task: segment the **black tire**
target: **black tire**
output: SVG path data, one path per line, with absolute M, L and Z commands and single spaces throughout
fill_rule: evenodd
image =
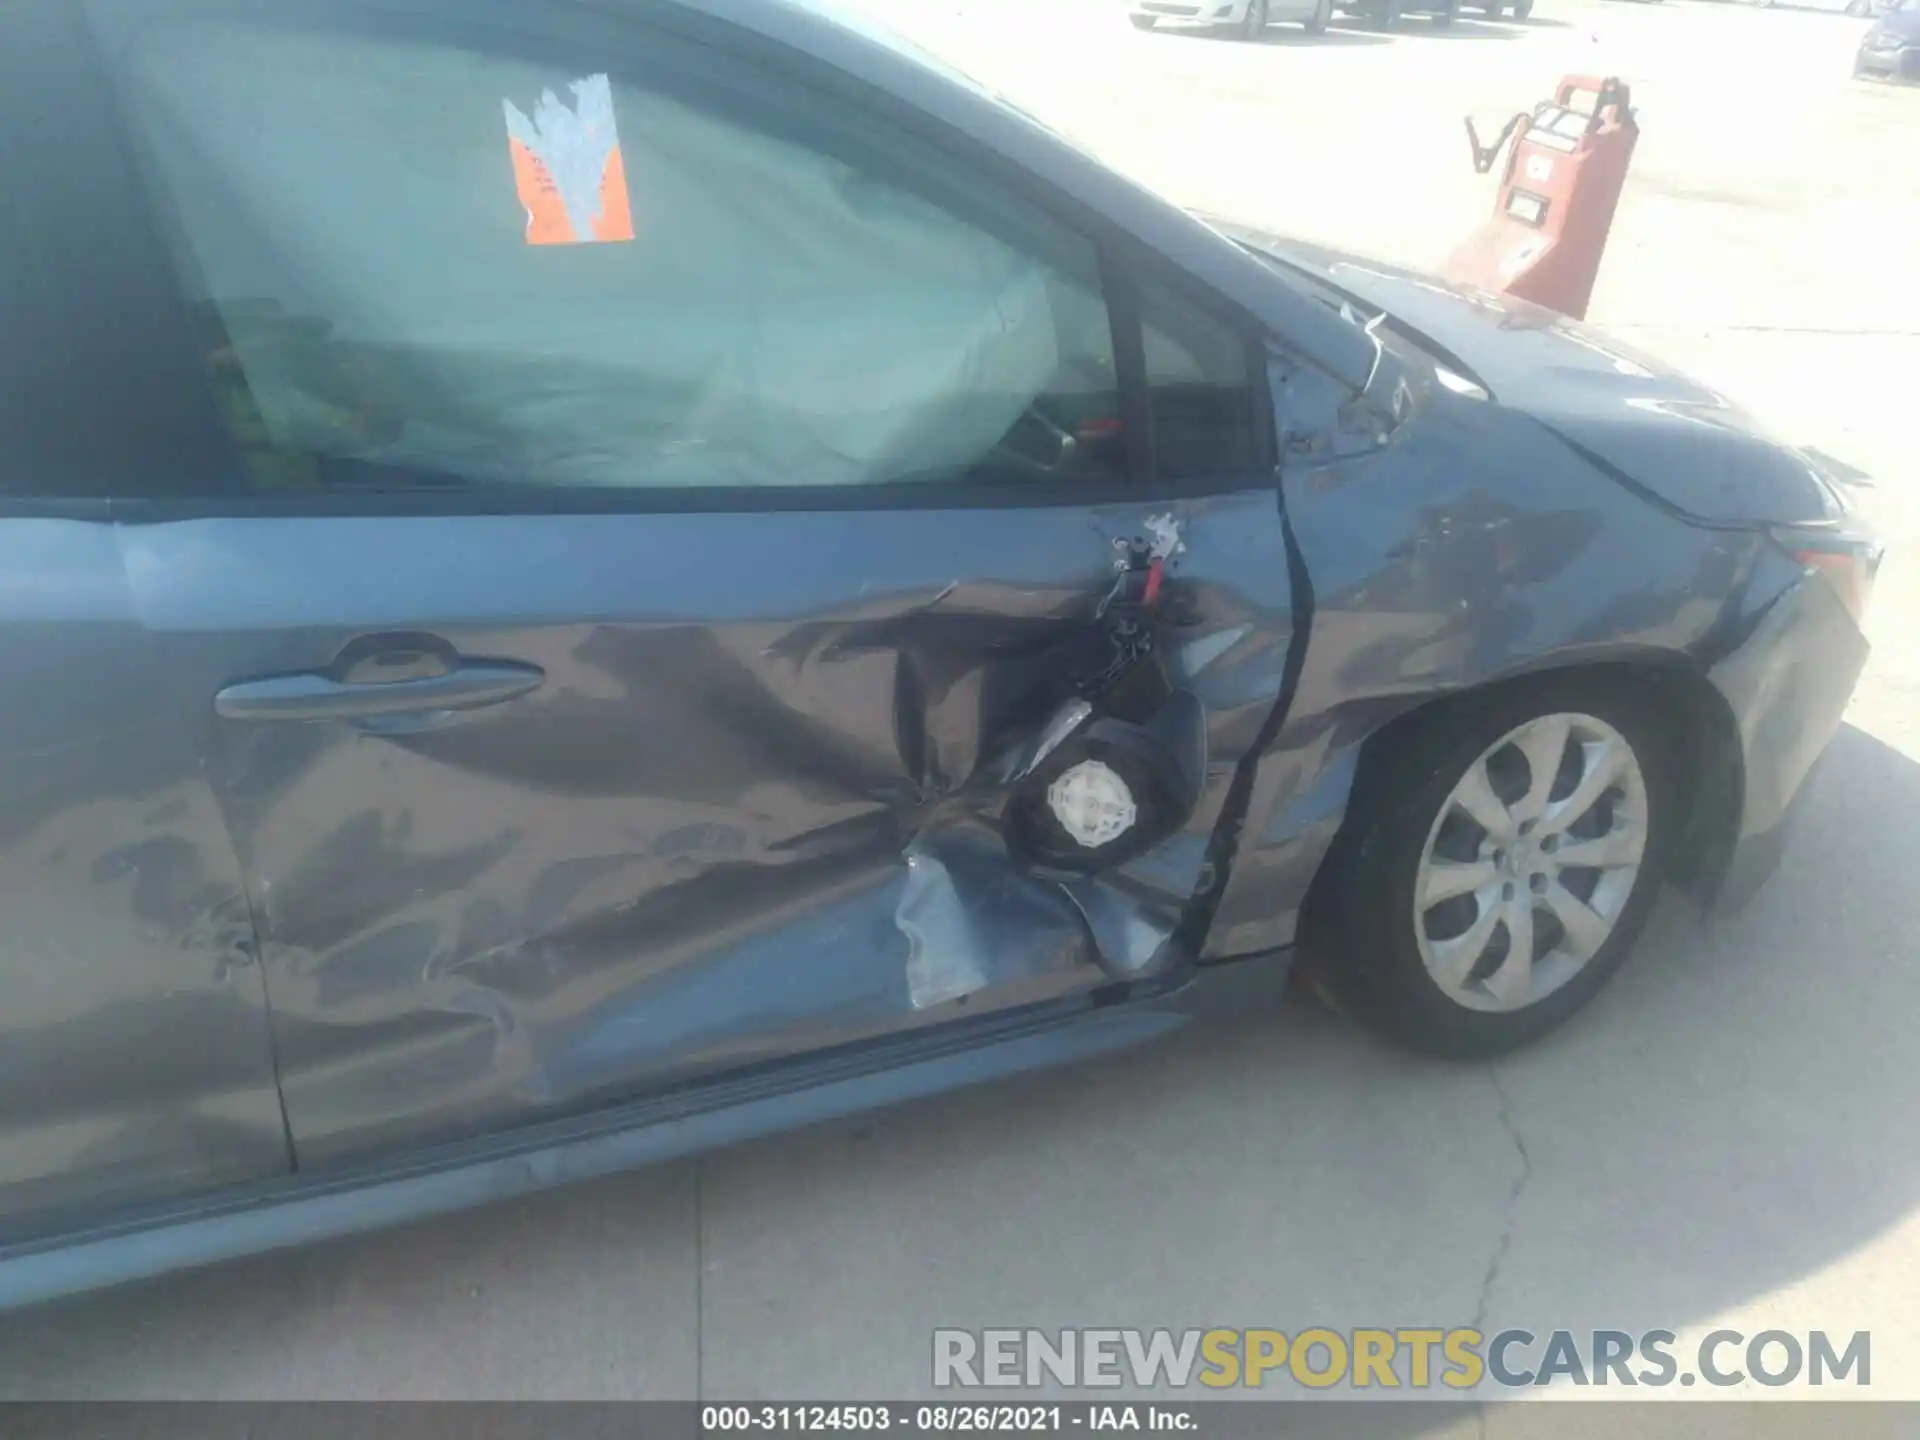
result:
M 1151 15 L 1133 14 L 1129 17 L 1134 28 L 1141 31 L 1150 31 L 1154 29 L 1156 24 L 1156 17 Z
M 1316 7 L 1312 15 L 1303 22 L 1306 33 L 1313 35 L 1322 35 L 1326 33 L 1330 25 L 1333 13 L 1332 0 L 1317 0 Z
M 1240 26 L 1240 38 L 1247 41 L 1260 41 L 1268 27 L 1270 16 L 1270 0 L 1251 0 L 1247 13 Z
M 1534 6 L 1534 0 L 1515 0 L 1513 8 L 1514 19 L 1524 22 L 1530 19 Z
M 1443 0 L 1442 6 L 1431 14 L 1432 24 L 1437 28 L 1445 28 L 1451 26 L 1459 16 L 1460 0 Z
M 1483 6 L 1484 12 L 1489 20 L 1499 20 L 1504 12 L 1504 0 L 1487 0 Z
M 1369 745 L 1344 829 L 1326 863 L 1309 908 L 1307 941 L 1313 959 L 1359 1016 L 1410 1048 L 1455 1059 L 1487 1058 L 1510 1051 L 1555 1029 L 1590 1001 L 1626 959 L 1646 922 L 1667 870 L 1680 810 L 1681 773 L 1659 701 L 1618 672 L 1576 672 L 1485 692 L 1421 714 Z M 1640 764 L 1648 801 L 1647 837 L 1639 874 L 1607 940 L 1572 978 L 1534 1003 L 1505 1013 L 1470 1009 L 1449 997 L 1428 974 L 1414 929 L 1414 884 L 1429 834 L 1456 784 L 1488 747 L 1531 719 L 1560 712 L 1584 714 L 1607 722 L 1626 740 Z
M 1403 0 L 1374 0 L 1367 12 L 1372 27 L 1383 32 L 1390 32 L 1398 28 L 1403 8 Z

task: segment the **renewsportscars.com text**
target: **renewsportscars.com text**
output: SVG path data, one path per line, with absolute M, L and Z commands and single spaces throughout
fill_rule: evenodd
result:
M 942 1389 L 1039 1387 L 1230 1388 L 1295 1385 L 1311 1389 L 1471 1389 L 1485 1382 L 1512 1389 L 1557 1385 L 1624 1387 L 1842 1385 L 1865 1387 L 1871 1384 L 1871 1332 L 1714 1331 L 1683 1347 L 1672 1330 L 1503 1330 L 1490 1336 L 1471 1328 L 1309 1328 L 1290 1333 L 1273 1329 L 1145 1330 L 1119 1328 L 936 1330 L 933 1336 L 933 1385 Z

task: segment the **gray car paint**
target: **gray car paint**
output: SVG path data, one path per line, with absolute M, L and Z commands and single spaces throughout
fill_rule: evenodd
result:
M 1827 525 L 1843 516 L 1843 505 L 1810 459 L 1782 442 L 1729 398 L 1597 329 L 1522 299 L 1494 294 L 1374 260 L 1217 221 L 1222 231 L 1355 297 L 1372 313 L 1386 312 L 1397 326 L 1441 347 L 1490 389 L 1492 398 L 1543 423 L 1617 478 L 1709 523 Z
M 1284 945 L 1343 813 L 1363 740 L 1434 695 L 1547 666 L 1603 659 L 1677 662 L 1720 683 L 1750 767 L 1778 767 L 1766 804 L 1736 808 L 1728 828 L 1750 842 L 1768 835 L 1857 672 L 1858 632 L 1754 527 L 1696 524 L 1623 483 L 1521 409 L 1447 393 L 1417 355 L 1398 357 L 1213 231 L 1114 177 L 1026 120 L 917 67 L 903 54 L 779 4 L 717 0 L 701 8 L 840 68 L 863 103 L 888 92 L 974 158 L 990 150 L 1270 328 L 1276 342 L 1275 396 L 1289 446 L 1280 477 L 1249 475 L 1233 493 L 1165 502 L 994 510 L 787 513 L 772 533 L 748 514 L 278 519 L 238 516 L 0 521 L 4 544 L 34 585 L 0 588 L 9 696 L 0 725 L 9 825 L 2 892 L 41 946 L 93 937 L 82 963 L 6 965 L 6 1023 L 44 1069 L 9 1068 L 3 1101 L 22 1141 L 25 1228 L 82 1225 L 101 1206 L 191 1189 L 210 1195 L 287 1167 L 262 1000 L 267 986 L 301 1175 L 271 1192 L 269 1209 L 354 1185 L 353 1158 L 378 1155 L 436 1172 L 456 1163 L 409 1144 L 470 1129 L 503 1158 L 466 1158 L 473 1181 L 399 1199 L 369 1182 L 362 1200 L 261 1232 L 172 1211 L 162 1232 L 126 1208 L 115 1232 L 149 1239 L 61 1272 L 51 1240 L 8 1252 L 0 1268 L 33 1295 L 484 1198 L 518 1165 L 531 1184 L 572 1174 L 523 1124 L 648 1090 L 743 1072 L 797 1085 L 810 1058 L 861 1042 L 933 1043 L 964 1007 L 916 1009 L 908 976 L 925 913 L 959 915 L 950 947 L 984 976 L 974 1013 L 1112 994 L 1116 976 L 1180 979 L 1190 938 L 1211 959 Z M 1184 834 L 1077 899 L 997 852 L 998 755 L 1034 724 L 1015 701 L 1022 661 L 1086 616 L 1118 538 L 1170 511 L 1186 537 L 1167 647 L 1210 715 L 1208 794 Z M 324 668 L 358 635 L 427 629 L 476 662 L 537 668 L 543 683 L 507 705 L 400 726 L 215 719 L 213 697 L 228 685 Z M 726 1139 L 727 1125 L 621 1113 L 622 1137 L 671 1123 L 686 1145 Z M 914 858 L 937 860 L 931 908 L 906 901 Z M 656 1152 L 657 1137 L 609 1142 L 619 1164 Z M 1078 1054 L 1059 1021 L 1038 1059 Z M 894 1098 L 876 1081 L 839 1108 Z M 13 1015 L 53 1016 L 27 1040 Z
M 1738 725 L 1744 785 L 1736 832 L 1726 841 L 1728 859 L 1717 899 L 1725 909 L 1743 905 L 1778 866 L 1793 805 L 1837 729 L 1868 655 L 1868 645 L 1830 587 L 1817 581 L 1794 586 L 1757 616 L 1749 638 L 1712 668 L 1711 681 L 1727 701 Z
M 1866 641 L 1824 584 L 1802 586 L 1804 572 L 1754 522 L 1788 523 L 1811 532 L 1865 533 L 1809 458 L 1776 442 L 1726 398 L 1593 330 L 1523 301 L 1473 291 L 1382 263 L 1236 226 L 1219 228 L 1389 315 L 1397 331 L 1488 387 L 1482 400 L 1428 382 L 1422 417 L 1392 446 L 1359 460 L 1294 462 L 1285 487 L 1287 509 L 1306 556 L 1315 609 L 1305 672 L 1264 778 L 1290 801 L 1270 807 L 1271 828 L 1245 847 L 1207 941 L 1207 957 L 1228 956 L 1293 939 L 1312 880 L 1340 825 L 1362 742 L 1386 723 L 1439 695 L 1558 665 L 1679 658 L 1713 685 L 1740 740 L 1737 773 L 1749 778 L 1699 837 L 1714 858 L 1693 885 L 1703 900 L 1729 907 L 1745 901 L 1778 861 L 1780 830 L 1798 786 L 1833 733 L 1867 657 Z
M 203 774 L 209 720 L 203 697 L 173 690 L 136 616 L 110 524 L 7 517 L 0 529 L 0 877 L 7 926 L 0 944 L 0 1213 L 12 1233 L 62 1225 L 61 1207 L 101 1208 L 167 1198 L 286 1171 L 288 1155 L 272 1068 L 265 1000 L 239 868 Z
M 168 429 L 188 409 L 151 372 L 140 337 L 150 316 L 127 236 L 83 227 L 99 212 L 76 158 L 117 141 L 104 105 L 55 105 L 84 93 L 87 68 L 71 8 L 21 3 L 0 7 L 0 129 L 17 138 L 2 160 L 12 199 L 0 237 L 0 566 L 0 1016 L 0 1238 L 70 1227 L 80 1214 L 187 1195 L 286 1171 L 289 1161 L 272 1069 L 268 1017 L 238 865 L 202 771 L 210 729 L 203 704 L 171 705 L 133 609 L 103 498 L 106 477 L 129 466 L 162 476 L 191 425 Z M 109 410 L 135 423 L 100 423 Z
M 1309 884 L 1342 819 L 1360 745 L 1383 724 L 1437 696 L 1551 666 L 1681 655 L 1707 662 L 1755 583 L 1781 589 L 1798 580 L 1799 568 L 1775 559 L 1755 531 L 1703 531 L 1674 520 L 1598 474 L 1559 439 L 1519 412 L 1433 388 L 1421 400 L 1422 411 L 1392 443 L 1362 458 L 1290 464 L 1284 490 L 1316 599 L 1300 688 L 1260 776 L 1266 828 L 1243 850 L 1208 939 L 1208 955 L 1227 956 L 1291 940 Z
M 1176 988 L 1136 986 L 1131 997 L 1064 1004 L 965 1028 L 942 1043 L 881 1046 L 864 1055 L 808 1063 L 797 1075 L 740 1082 L 520 1130 L 486 1144 L 407 1152 L 318 1181 L 301 1177 L 235 1188 L 216 1199 L 0 1252 L 0 1310 L 187 1267 L 355 1233 L 508 1198 L 850 1114 L 1150 1043 L 1192 1023 L 1276 1008 L 1281 1002 L 1289 968 L 1279 956 L 1274 963 L 1203 970 Z
M 136 610 L 180 704 L 204 706 L 235 680 L 327 669 L 344 648 L 373 636 L 430 634 L 463 656 L 544 673 L 539 689 L 486 709 L 444 713 L 407 732 L 358 724 L 220 719 L 208 774 L 232 825 L 259 924 L 289 1126 L 303 1168 L 419 1137 L 510 1124 L 655 1085 L 1082 989 L 1143 966 L 1117 926 L 1103 955 L 1069 895 L 1013 866 L 997 837 L 1005 756 L 1048 717 L 1033 706 L 1039 665 L 1112 584 L 1113 543 L 1167 512 L 1185 536 L 1168 603 L 1180 609 L 1167 651 L 1177 680 L 1208 709 L 1209 790 L 1189 830 L 1089 890 L 1119 906 L 1150 950 L 1168 937 L 1193 889 L 1219 798 L 1279 696 L 1292 598 L 1272 480 L 1240 492 L 1160 505 L 788 513 L 232 519 L 125 525 L 120 536 Z

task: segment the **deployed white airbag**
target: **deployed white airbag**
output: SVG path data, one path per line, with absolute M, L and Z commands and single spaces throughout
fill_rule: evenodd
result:
M 231 23 L 194 23 L 157 32 L 139 57 L 140 99 L 189 246 L 274 444 L 502 482 L 640 486 L 857 484 L 964 470 L 995 445 L 1061 366 L 1051 300 L 1064 284 L 1047 266 L 899 186 L 874 182 L 835 158 L 613 80 L 611 93 L 634 239 L 575 244 L 528 244 L 530 212 L 517 195 L 503 105 L 532 116 L 544 102 L 572 103 L 574 78 L 522 61 L 407 41 L 324 35 Z M 386 424 L 340 414 L 368 402 Z

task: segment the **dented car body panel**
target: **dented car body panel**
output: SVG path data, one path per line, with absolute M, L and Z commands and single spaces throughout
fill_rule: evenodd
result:
M 1266 827 L 1244 849 L 1208 941 L 1210 955 L 1228 956 L 1291 942 L 1299 905 L 1341 821 L 1362 744 L 1385 724 L 1438 697 L 1550 667 L 1664 657 L 1708 658 L 1733 623 L 1767 547 L 1757 531 L 1703 531 L 1667 520 L 1635 495 L 1607 481 L 1555 436 L 1518 412 L 1434 390 L 1403 437 L 1363 457 L 1288 466 L 1285 501 L 1307 562 L 1315 609 L 1301 681 L 1262 776 Z M 1781 564 L 1773 583 L 1797 581 L 1799 569 Z
M 289 1159 L 274 1079 L 266 1002 L 240 870 L 203 774 L 208 733 L 203 697 L 174 691 L 136 616 L 109 525 L 94 521 L 0 518 L 0 901 L 7 919 L 0 947 L 0 1035 L 6 1057 L 0 1087 L 0 1235 L 58 1227 L 68 1213 L 170 1199 L 285 1172 Z
M 530 525 L 508 517 L 193 522 L 121 528 L 134 605 L 182 695 L 208 695 L 236 676 L 322 670 L 358 635 L 430 633 L 464 655 L 535 668 L 544 679 L 531 694 L 410 733 L 363 724 L 217 723 L 209 776 L 232 824 L 259 928 L 290 1130 L 303 1164 L 320 1165 L 385 1143 L 508 1124 L 667 1083 L 1074 992 L 1149 971 L 1193 892 L 1220 794 L 1278 700 L 1292 605 L 1276 492 L 1270 487 L 1162 506 L 1062 507 L 1006 515 L 992 510 L 756 515 L 572 516 Z M 1049 716 L 1032 701 L 1047 657 L 1112 584 L 1114 547 L 1170 513 L 1184 540 L 1166 654 L 1178 684 L 1205 706 L 1210 770 L 1199 809 L 1184 831 L 1117 873 L 1065 886 L 1027 876 L 998 840 L 1006 756 Z
M 100 245 L 47 245 L 16 273 L 66 280 L 17 289 L 21 358 L 42 340 L 73 359 L 10 368 L 22 428 L 0 432 L 0 894 L 12 928 L 0 958 L 0 1016 L 18 1063 L 0 1074 L 0 1306 L 409 1218 L 1149 1040 L 1213 1009 L 1272 1002 L 1372 747 L 1447 698 L 1559 668 L 1623 664 L 1682 678 L 1713 715 L 1697 829 L 1703 897 L 1742 899 L 1775 859 L 1792 800 L 1835 727 L 1866 653 L 1854 618 L 1770 526 L 1840 524 L 1824 480 L 1657 366 L 1400 274 L 1318 273 L 1394 314 L 1386 327 L 1124 180 L 1021 115 L 888 43 L 775 0 L 554 0 L 557 47 L 636 20 L 794 74 L 866 120 L 897 124 L 1087 237 L 1114 292 L 1121 414 L 1092 438 L 1128 448 L 1125 473 L 930 500 L 877 490 L 811 501 L 495 495 L 278 494 L 197 486 L 240 465 L 214 411 L 180 293 L 87 28 L 66 0 L 23 0 L 0 19 L 0 54 L 33 56 L 0 113 L 30 115 L 42 85 L 84 112 L 67 159 L 97 184 L 52 188 L 21 233 L 85 221 Z M 1269 367 L 1253 388 L 1245 462 L 1192 475 L 1157 473 L 1139 304 L 1151 287 L 1202 310 Z M 371 0 L 396 13 L 528 25 L 526 5 Z M 137 344 L 62 322 L 61 295 L 102 296 Z M 1074 851 L 1108 832 L 1140 836 L 1110 863 Z M 1090 686 L 1078 666 L 1106 645 L 1120 658 Z M 111 377 L 107 400 L 74 402 L 85 373 Z
M 1742 907 L 1779 866 L 1794 809 L 1822 753 L 1840 726 L 1848 700 L 1868 658 L 1868 644 L 1831 589 L 1811 578 L 1795 581 L 1749 613 L 1742 641 L 1713 665 L 1709 677 L 1735 717 L 1739 736 L 1740 802 L 1731 812 L 1738 817 L 1721 840 L 1725 860 L 1711 882 L 1717 887 L 1712 897 L 1724 910 Z
M 1761 423 L 1726 396 L 1604 332 L 1522 299 L 1480 291 L 1390 264 L 1229 224 L 1219 226 L 1256 252 L 1288 264 L 1354 298 L 1371 313 L 1385 313 L 1395 328 L 1434 347 L 1434 353 L 1488 388 L 1491 398 L 1544 424 L 1617 480 L 1704 523 L 1828 524 L 1845 514 L 1843 504 L 1811 460 L 1778 440 Z
M 711 1089 L 674 1094 L 573 1119 L 530 1126 L 486 1142 L 413 1150 L 316 1179 L 295 1178 L 233 1189 L 218 1199 L 146 1214 L 137 1224 L 101 1224 L 46 1241 L 16 1245 L 0 1256 L 0 1310 L 188 1267 L 364 1231 L 511 1198 L 859 1112 L 1120 1051 L 1165 1037 L 1185 1026 L 1278 1006 L 1288 971 L 1283 963 L 1211 968 L 1175 988 L 1144 986 L 1121 1003 L 1081 999 L 969 1026 L 940 1044 L 930 1038 L 871 1046 L 776 1077 L 749 1077 Z

